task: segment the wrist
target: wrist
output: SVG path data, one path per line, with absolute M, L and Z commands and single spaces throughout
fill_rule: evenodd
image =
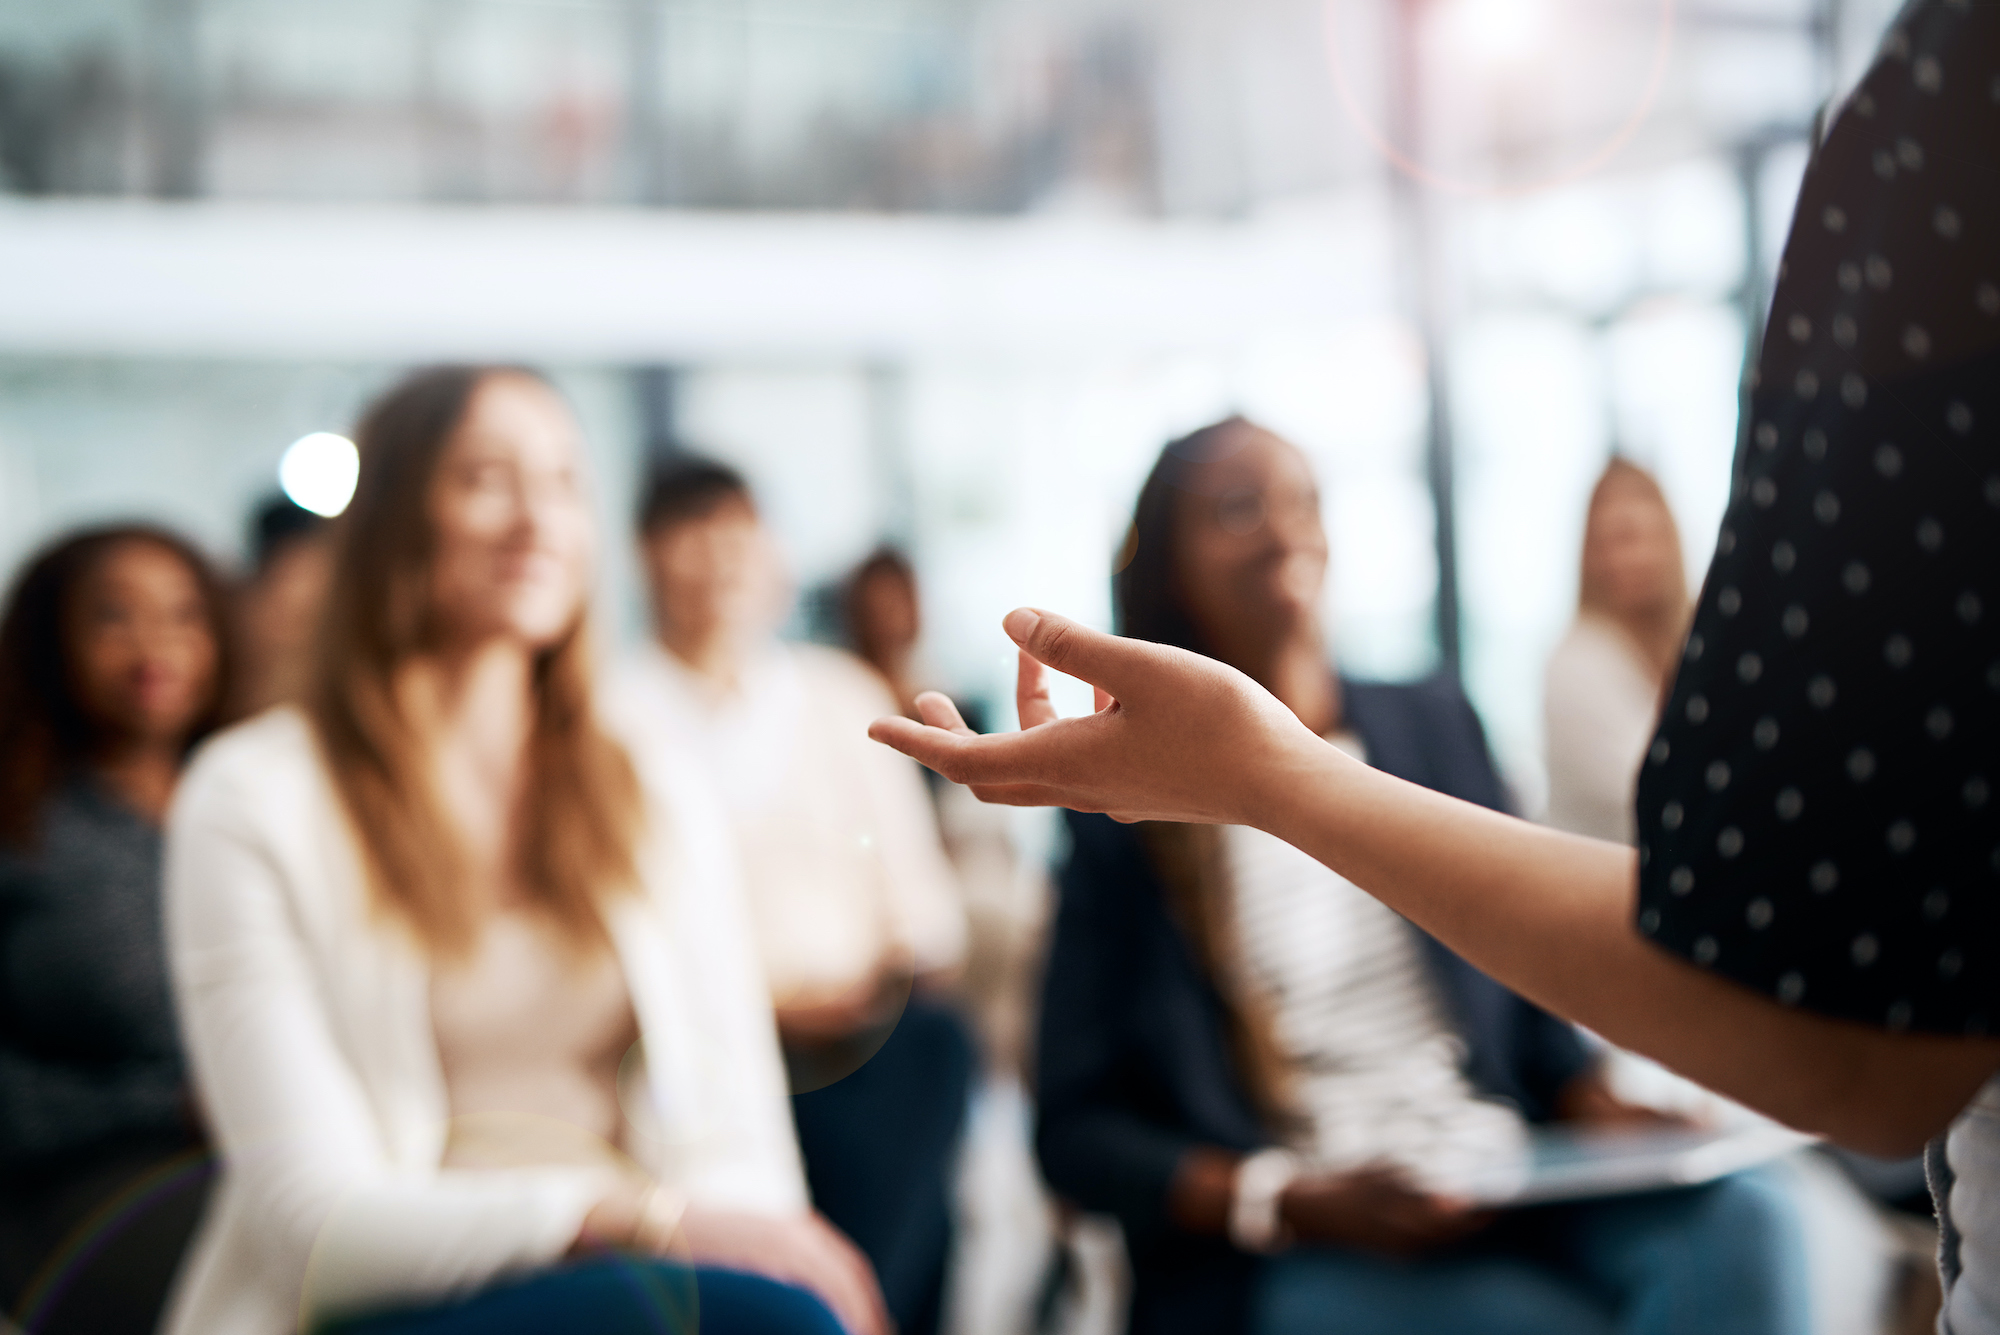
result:
M 1242 1159 L 1235 1172 L 1227 1226 L 1229 1238 L 1239 1249 L 1256 1254 L 1280 1251 L 1291 1242 L 1290 1232 L 1283 1219 L 1281 1207 L 1284 1194 L 1301 1169 L 1296 1157 L 1283 1149 L 1266 1149 Z
M 1323 827 L 1328 816 L 1327 785 L 1336 779 L 1340 765 L 1355 763 L 1333 746 L 1301 725 L 1286 732 L 1280 747 L 1250 774 L 1244 788 L 1248 809 L 1237 823 L 1251 825 L 1297 846 L 1305 831 Z

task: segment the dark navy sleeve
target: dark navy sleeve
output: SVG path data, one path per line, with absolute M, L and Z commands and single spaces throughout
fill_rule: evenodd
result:
M 1136 899 L 1150 890 L 1133 879 L 1130 830 L 1102 817 L 1066 813 L 1072 837 L 1072 852 L 1059 877 L 1059 902 L 1044 979 L 1037 1047 L 1037 1156 L 1045 1177 L 1054 1191 L 1083 1208 L 1115 1214 L 1130 1230 L 1142 1232 L 1163 1226 L 1172 1182 L 1184 1154 L 1203 1142 L 1186 1125 L 1145 1105 L 1154 1079 L 1134 1049 L 1129 1011 L 1147 1000 L 1137 966 L 1139 921 L 1150 919 Z
M 2000 824 L 1993 801 L 2000 739 L 2000 3 L 1917 0 L 1891 29 L 1875 65 L 1834 121 L 1805 178 L 1750 393 L 1734 491 L 1676 682 L 1639 783 L 1640 929 L 1667 949 L 1784 1002 L 1867 1023 L 1953 1034 L 1989 1032 L 2000 1017 Z

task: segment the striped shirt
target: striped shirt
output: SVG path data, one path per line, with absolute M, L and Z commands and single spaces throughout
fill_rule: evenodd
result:
M 1224 833 L 1225 858 L 1233 895 L 1243 981 L 1273 1005 L 1277 1046 L 1291 1067 L 1294 1093 L 1307 1125 L 1292 1148 L 1319 1166 L 1336 1171 L 1383 1163 L 1401 1167 L 1423 1184 L 1441 1191 L 1483 1166 L 1521 1151 L 1526 1125 L 1511 1106 L 1479 1097 L 1463 1072 L 1464 1046 L 1434 980 L 1416 930 L 1377 900 L 1306 854 L 1257 829 L 1230 826 Z M 1358 739 L 1343 733 L 1333 743 L 1364 760 Z

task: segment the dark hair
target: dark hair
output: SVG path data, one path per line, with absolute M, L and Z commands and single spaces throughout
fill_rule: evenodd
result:
M 320 535 L 330 522 L 324 517 L 299 505 L 283 494 L 276 494 L 265 498 L 252 515 L 249 536 L 253 570 L 259 574 L 266 572 L 279 554 L 293 543 Z
M 694 456 L 681 456 L 658 465 L 647 479 L 637 517 L 637 531 L 642 538 L 678 523 L 706 518 L 730 500 L 751 503 L 751 489 L 741 473 L 718 461 Z
M 351 819 L 378 902 L 400 915 L 434 954 L 461 955 L 477 939 L 478 919 L 459 839 L 430 786 L 424 740 L 397 701 L 397 670 L 425 648 L 430 626 L 428 565 L 435 547 L 427 500 L 437 467 L 479 387 L 490 380 L 516 376 L 547 384 L 537 373 L 513 367 L 444 366 L 415 372 L 373 401 L 355 433 L 361 463 L 353 500 L 336 525 L 336 551 L 308 708 L 334 785 Z M 581 612 L 566 633 L 536 656 L 531 684 L 534 706 L 526 763 L 522 870 L 528 892 L 579 945 L 602 941 L 601 902 L 636 883 L 636 846 L 641 815 L 638 782 L 627 754 L 600 729 L 593 709 L 588 620 Z
M 228 688 L 229 633 L 226 596 L 209 563 L 188 540 L 164 528 L 141 522 L 92 527 L 56 540 L 31 559 L 13 585 L 0 626 L 0 839 L 18 843 L 32 838 L 37 817 L 49 793 L 86 763 L 100 730 L 77 696 L 68 623 L 79 586 L 110 553 L 129 544 L 150 544 L 177 557 L 195 578 L 216 650 L 216 669 L 208 702 L 194 721 L 185 744 L 190 748 L 217 726 Z
M 1224 1003 L 1226 1033 L 1232 1064 L 1252 1106 L 1275 1132 L 1295 1131 L 1302 1123 L 1283 1051 L 1277 1040 L 1274 1003 L 1247 986 L 1232 909 L 1227 863 L 1217 826 L 1146 822 L 1136 830 L 1164 890 L 1169 909 Z M 1241 416 L 1231 416 L 1166 444 L 1143 485 L 1112 576 L 1117 633 L 1205 654 L 1210 652 L 1185 605 L 1178 574 L 1182 496 L 1198 488 L 1195 474 L 1201 465 L 1230 455 L 1242 447 L 1243 433 L 1264 430 Z
M 1143 485 L 1112 577 L 1116 632 L 1123 636 L 1179 647 L 1205 654 L 1209 652 L 1185 605 L 1176 570 L 1180 547 L 1180 500 L 1194 485 L 1194 474 L 1202 464 L 1226 457 L 1240 447 L 1240 432 L 1263 430 L 1241 416 L 1232 416 L 1192 432 L 1165 445 Z
M 876 548 L 850 573 L 841 590 L 841 613 L 850 648 L 865 661 L 876 662 L 879 648 L 863 618 L 862 590 L 873 580 L 884 575 L 903 580 L 914 592 L 917 578 L 913 564 L 899 548 L 885 543 Z

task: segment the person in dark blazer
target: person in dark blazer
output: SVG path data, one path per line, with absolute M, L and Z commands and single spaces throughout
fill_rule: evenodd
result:
M 1742 1175 L 1702 1188 L 1500 1214 L 1476 1211 L 1450 1194 L 1453 1169 L 1519 1142 L 1528 1125 L 1555 1120 L 1631 1121 L 1651 1116 L 1614 1098 L 1578 1032 L 1504 988 L 1295 849 L 1247 828 L 1137 823 L 1069 812 L 1072 851 L 1064 871 L 1039 1031 L 1037 1155 L 1050 1185 L 1072 1204 L 1119 1218 L 1132 1262 L 1132 1335 L 1313 1335 L 1343 1332 L 1804 1332 L 1808 1318 L 1799 1227 L 1782 1189 L 1760 1174 Z M 1328 552 L 1310 469 L 1295 447 L 1238 418 L 1170 444 L 1143 488 L 1116 582 L 1121 632 L 1219 657 L 1263 683 L 1313 728 L 1390 774 L 1499 811 L 1508 805 L 1474 710 L 1453 679 L 1398 685 L 1358 683 L 1333 672 L 1317 613 Z

